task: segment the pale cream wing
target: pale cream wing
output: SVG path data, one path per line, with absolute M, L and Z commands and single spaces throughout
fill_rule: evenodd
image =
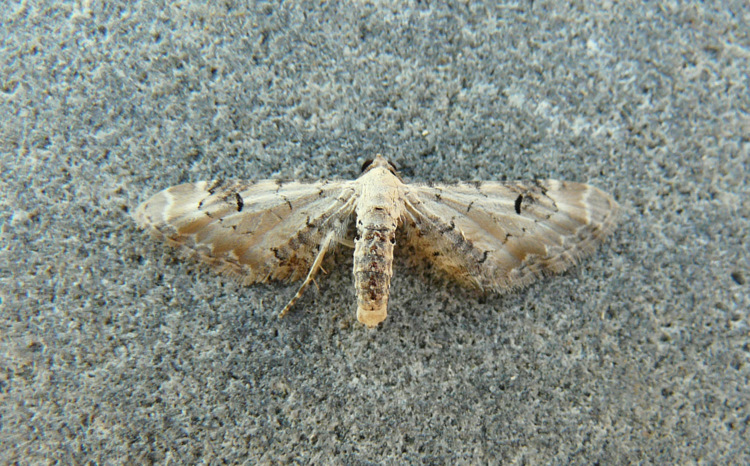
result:
M 496 291 L 523 286 L 546 274 L 561 272 L 573 265 L 582 257 L 593 252 L 599 242 L 615 228 L 618 212 L 618 205 L 611 196 L 594 187 L 579 183 L 546 180 L 540 181 L 458 183 L 454 185 L 408 185 L 405 200 L 404 226 L 408 240 L 407 246 L 410 254 L 422 256 L 460 282 L 481 288 Z
M 212 181 L 184 184 L 172 187 L 158 193 L 137 208 L 134 218 L 138 224 L 170 244 L 227 274 L 239 278 L 246 284 L 275 279 L 298 280 L 307 274 L 321 249 L 344 236 L 354 208 L 355 200 L 354 182 L 281 182 L 273 180 L 265 180 L 254 183 L 239 181 Z

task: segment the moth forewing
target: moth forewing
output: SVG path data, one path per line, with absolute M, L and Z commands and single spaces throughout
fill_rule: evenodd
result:
M 190 183 L 169 188 L 157 194 L 139 206 L 134 216 L 137 223 L 186 253 L 228 275 L 239 278 L 245 285 L 273 280 L 297 280 L 306 276 L 319 254 L 325 239 L 331 234 L 333 240 L 343 236 L 354 209 L 355 193 L 353 182 L 325 182 L 321 183 L 279 182 L 272 179 L 254 183 L 239 181 Z M 175 193 L 190 193 L 181 196 Z
M 543 275 L 562 271 L 574 264 L 579 258 L 591 252 L 596 244 L 613 229 L 617 216 L 618 204 L 608 195 L 588 185 L 547 180 L 543 181 L 501 183 L 489 182 L 455 185 L 411 186 L 406 202 L 407 220 L 404 227 L 415 230 L 407 236 L 415 243 L 413 250 L 452 276 L 461 276 L 461 281 L 478 284 L 481 288 L 498 292 L 523 286 Z

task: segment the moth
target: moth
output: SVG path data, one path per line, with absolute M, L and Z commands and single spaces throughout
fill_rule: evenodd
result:
M 392 164 L 379 154 L 364 164 L 360 177 L 350 181 L 208 181 L 178 185 L 159 192 L 139 206 L 133 216 L 138 225 L 173 246 L 245 284 L 304 279 L 300 289 L 280 313 L 282 317 L 297 302 L 320 269 L 326 253 L 339 244 L 352 244 L 348 236 L 351 222 L 355 222 L 353 271 L 357 298 L 357 319 L 368 327 L 375 327 L 386 318 L 397 228 L 405 229 L 405 246 L 410 255 L 427 260 L 463 285 L 495 292 L 521 287 L 544 275 L 562 272 L 590 253 L 617 225 L 618 203 L 605 192 L 585 184 L 552 180 L 503 182 L 461 182 L 453 184 L 406 184 Z

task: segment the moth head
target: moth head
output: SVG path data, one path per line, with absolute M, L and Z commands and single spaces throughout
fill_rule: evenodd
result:
M 380 154 L 376 154 L 375 159 L 369 159 L 363 163 L 362 167 L 361 174 L 363 174 L 371 170 L 376 168 L 381 167 L 388 169 L 391 173 L 400 178 L 396 165 L 388 160 Z

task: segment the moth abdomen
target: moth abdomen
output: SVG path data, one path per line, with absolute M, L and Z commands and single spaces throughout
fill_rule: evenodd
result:
M 360 226 L 359 238 L 355 241 L 354 264 L 353 269 L 357 294 L 358 307 L 357 314 L 358 320 L 373 328 L 387 317 L 387 307 L 391 277 L 392 277 L 393 254 L 395 239 L 395 228 L 376 226 L 364 227 Z

